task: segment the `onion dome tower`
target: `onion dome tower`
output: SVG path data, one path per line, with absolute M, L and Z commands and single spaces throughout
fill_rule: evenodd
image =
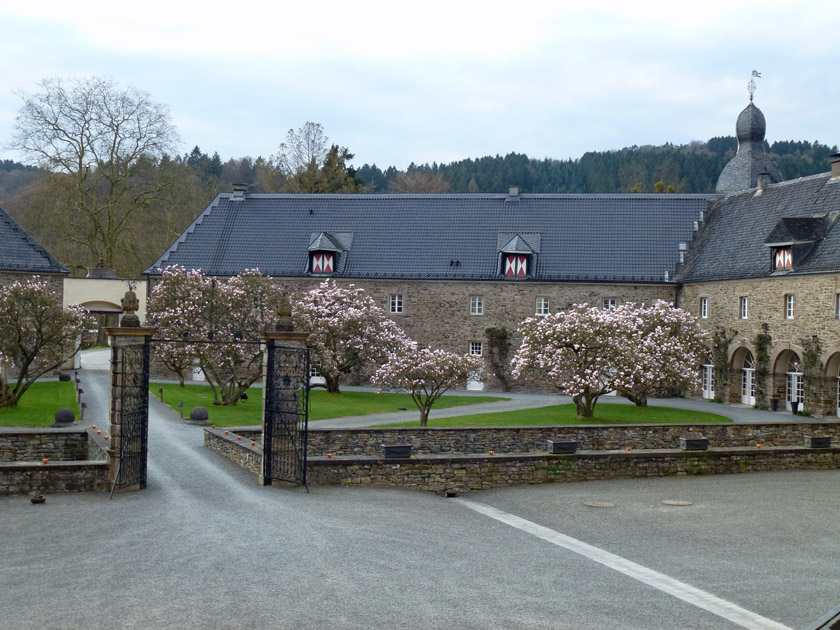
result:
M 757 187 L 759 174 L 767 176 L 772 184 L 782 181 L 782 174 L 777 164 L 764 150 L 766 123 L 764 115 L 759 108 L 754 105 L 751 92 L 749 105 L 739 114 L 736 125 L 736 135 L 738 142 L 738 149 L 736 154 L 723 169 L 716 186 L 717 192 L 730 193 Z

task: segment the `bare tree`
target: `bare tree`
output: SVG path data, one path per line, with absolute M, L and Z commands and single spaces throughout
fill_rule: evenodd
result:
M 287 178 L 291 178 L 311 168 L 317 169 L 325 160 L 329 147 L 329 138 L 324 134 L 323 127 L 318 123 L 306 122 L 304 126 L 296 130 L 292 129 L 288 130 L 286 142 L 280 144 L 278 154 L 274 157 L 274 161 Z
M 434 176 L 418 171 L 412 172 L 399 172 L 390 184 L 390 191 L 397 193 L 430 193 L 437 194 L 450 192 L 450 184 L 443 179 L 442 173 L 438 173 Z
M 130 225 L 135 215 L 154 200 L 164 185 L 156 176 L 155 162 L 178 143 L 177 133 L 170 121 L 168 108 L 151 100 L 148 94 L 132 88 L 120 89 L 108 78 L 90 77 L 65 84 L 61 79 L 47 79 L 40 83 L 41 91 L 32 95 L 20 93 L 23 104 L 15 123 L 16 133 L 12 146 L 47 170 L 50 177 L 63 179 L 66 192 L 60 204 L 62 218 L 71 229 L 69 238 L 77 245 L 86 249 L 91 264 L 101 258 L 108 267 L 115 266 L 117 253 L 122 248 L 133 250 Z

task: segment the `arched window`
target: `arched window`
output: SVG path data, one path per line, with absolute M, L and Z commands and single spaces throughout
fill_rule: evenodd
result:
M 786 375 L 786 408 L 793 412 L 793 403 L 796 402 L 798 411 L 804 402 L 804 390 L 803 375 L 801 369 L 801 361 L 798 355 L 792 352 L 788 363 Z
M 751 352 L 747 351 L 744 359 L 744 363 L 742 371 L 742 380 L 741 403 L 747 405 L 756 405 L 756 399 L 755 361 Z

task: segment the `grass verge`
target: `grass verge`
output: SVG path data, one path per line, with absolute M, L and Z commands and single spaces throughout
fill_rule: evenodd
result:
M 262 424 L 262 388 L 252 388 L 248 391 L 249 399 L 232 407 L 214 406 L 212 391 L 209 386 L 191 384 L 181 388 L 177 383 L 150 383 L 150 394 L 159 399 L 159 388 L 163 388 L 163 402 L 176 410 L 179 401 L 183 401 L 184 417 L 188 417 L 190 410 L 197 405 L 208 408 L 211 423 L 217 426 L 233 426 Z M 417 410 L 409 394 L 400 394 L 347 391 L 332 395 L 321 389 L 313 389 L 310 393 L 309 420 L 315 420 L 393 412 L 401 409 Z M 467 396 L 447 395 L 440 398 L 435 405 L 435 409 L 507 400 L 508 398 L 493 396 Z
M 79 407 L 76 401 L 74 386 L 72 382 L 46 381 L 34 383 L 21 398 L 17 406 L 0 408 L 0 426 L 19 427 L 50 427 L 55 421 L 55 413 L 59 408 L 68 407 L 74 410 L 77 421 L 79 417 Z
M 587 418 L 577 417 L 575 404 L 567 404 L 507 412 L 486 413 L 448 418 L 430 419 L 427 426 L 522 426 L 526 425 L 539 426 L 564 425 L 691 423 L 727 423 L 733 420 L 720 415 L 697 411 L 664 407 L 637 407 L 633 405 L 614 404 L 599 402 L 595 409 L 597 415 Z M 400 427 L 419 427 L 419 421 L 377 426 Z

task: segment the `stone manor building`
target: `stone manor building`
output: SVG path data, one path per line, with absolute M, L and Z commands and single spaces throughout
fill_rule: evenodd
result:
M 630 194 L 596 195 L 522 194 L 513 186 L 507 194 L 401 195 L 386 194 L 328 195 L 248 194 L 243 186 L 219 195 L 146 273 L 152 278 L 168 265 L 179 265 L 215 276 L 230 276 L 257 267 L 293 293 L 314 287 L 326 278 L 363 287 L 412 338 L 425 345 L 485 357 L 489 372 L 505 374 L 498 357 L 498 331 L 506 332 L 515 348 L 517 328 L 523 319 L 586 303 L 608 308 L 627 302 L 669 301 L 696 315 L 717 338 L 703 367 L 703 396 L 728 402 L 790 409 L 810 394 L 822 415 L 837 415 L 840 401 L 840 249 L 840 156 L 833 156 L 830 173 L 785 182 L 772 158 L 764 152 L 765 118 L 752 101 L 737 118 L 738 152 L 721 174 L 715 194 Z

